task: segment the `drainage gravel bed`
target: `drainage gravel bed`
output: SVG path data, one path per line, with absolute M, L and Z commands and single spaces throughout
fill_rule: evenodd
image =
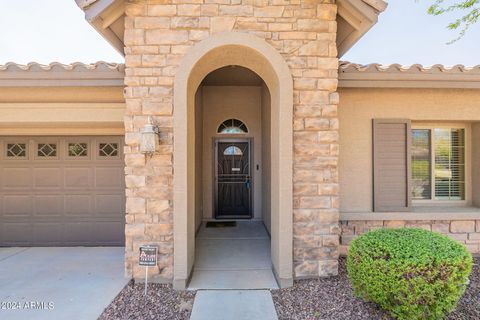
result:
M 388 315 L 373 303 L 364 302 L 360 299 L 354 297 L 346 272 L 345 258 L 341 258 L 339 265 L 339 275 L 335 277 L 324 278 L 320 279 L 295 281 L 295 285 L 291 288 L 276 290 L 272 290 L 272 294 L 277 313 L 280 320 L 300 320 L 323 319 L 347 320 L 378 319 L 391 319 Z M 469 285 L 457 308 L 447 319 L 452 320 L 480 319 L 480 258 L 474 258 L 474 265 Z
M 136 283 L 132 279 L 124 288 L 104 311 L 98 320 L 125 320 L 138 319 L 146 320 L 150 319 L 161 320 L 185 320 L 189 319 L 195 295 L 195 291 L 175 291 L 170 284 L 149 284 L 147 296 L 145 300 L 144 291 L 145 287 L 143 283 Z

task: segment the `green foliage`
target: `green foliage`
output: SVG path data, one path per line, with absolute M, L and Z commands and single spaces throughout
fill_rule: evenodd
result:
M 428 8 L 428 13 L 435 16 L 440 15 L 447 13 L 457 13 L 461 16 L 447 26 L 451 30 L 460 30 L 459 36 L 455 39 L 448 43 L 452 43 L 457 41 L 464 36 L 468 29 L 474 24 L 480 20 L 480 0 L 463 0 L 459 1 L 455 0 L 434 0 L 434 3 Z
M 395 318 L 412 320 L 419 319 L 441 319 L 447 314 L 454 310 L 465 289 L 472 267 L 472 259 L 471 255 L 464 246 L 443 235 L 421 229 L 411 228 L 380 229 L 369 232 L 352 241 L 347 258 L 347 271 L 353 286 L 355 295 L 367 301 L 375 302 Z

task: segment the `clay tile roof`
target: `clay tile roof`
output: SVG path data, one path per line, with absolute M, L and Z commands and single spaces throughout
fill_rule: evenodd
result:
M 45 65 L 33 62 L 24 65 L 10 62 L 0 66 L 0 87 L 43 86 L 41 87 L 52 86 L 123 86 L 125 73 L 125 64 L 111 63 L 100 61 L 99 62 L 88 64 L 77 62 L 70 64 L 64 64 L 55 62 Z
M 0 65 L 0 72 L 17 71 L 50 71 L 52 72 L 59 71 L 63 72 L 68 71 L 118 71 L 123 72 L 125 67 L 124 64 L 114 63 L 108 63 L 103 61 L 99 61 L 91 64 L 80 63 L 82 62 L 76 62 L 69 64 L 64 64 L 57 62 L 53 62 L 47 65 L 42 64 L 34 62 L 31 62 L 25 65 L 12 62 L 8 62 L 4 65 Z
M 377 63 L 364 65 L 347 62 L 341 62 L 339 66 L 339 87 L 364 88 L 448 88 L 471 89 L 480 89 L 480 65 L 469 67 L 460 64 L 450 67 L 438 64 L 429 67 L 416 64 L 409 66 L 403 66 L 399 64 L 383 65 Z
M 388 73 L 392 74 L 396 73 L 411 74 L 480 74 L 480 65 L 469 67 L 459 64 L 449 67 L 440 64 L 436 64 L 432 66 L 424 66 L 420 64 L 415 64 L 408 66 L 397 64 L 385 65 L 374 63 L 365 65 L 348 62 L 341 62 L 339 68 L 339 73 Z

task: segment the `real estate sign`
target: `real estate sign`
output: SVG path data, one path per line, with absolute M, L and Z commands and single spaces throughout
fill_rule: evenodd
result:
M 142 246 L 138 249 L 140 249 L 139 258 L 139 265 L 142 266 L 156 266 L 157 262 L 157 247 L 151 246 Z

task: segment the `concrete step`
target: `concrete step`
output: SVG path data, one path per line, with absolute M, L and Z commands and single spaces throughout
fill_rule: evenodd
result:
M 190 320 L 251 320 L 255 319 L 262 320 L 278 320 L 277 315 L 270 292 L 266 290 L 202 290 L 197 292 L 194 303 L 191 315 Z
M 278 285 L 271 269 L 265 269 L 263 270 L 194 270 L 192 276 L 188 289 L 192 290 L 199 289 L 278 289 Z

